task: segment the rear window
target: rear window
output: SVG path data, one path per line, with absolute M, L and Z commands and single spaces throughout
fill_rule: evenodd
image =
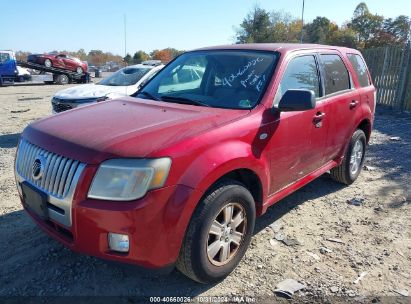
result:
M 98 84 L 102 85 L 113 86 L 128 86 L 136 84 L 146 73 L 150 71 L 151 68 L 133 67 L 126 67 L 116 72 L 110 76 L 100 81 Z
M 350 88 L 350 77 L 348 72 L 340 56 L 333 54 L 323 54 L 319 56 L 324 66 L 325 73 L 324 77 L 325 81 L 325 91 L 326 95 L 332 94 L 337 92 L 346 90 Z
M 355 74 L 356 74 L 359 81 L 361 87 L 365 87 L 370 85 L 370 81 L 368 76 L 366 64 L 365 63 L 361 56 L 354 54 L 347 54 L 348 58 L 353 67 Z

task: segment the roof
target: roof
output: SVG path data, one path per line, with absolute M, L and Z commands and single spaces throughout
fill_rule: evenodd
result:
M 249 44 L 240 44 L 224 45 L 214 46 L 196 49 L 196 51 L 201 50 L 219 50 L 223 49 L 228 50 L 226 49 L 239 50 L 255 50 L 276 51 L 287 52 L 291 51 L 313 49 L 325 49 L 345 51 L 351 50 L 349 51 L 359 52 L 356 50 L 344 47 L 325 45 L 318 44 L 314 44 L 284 43 L 251 43 Z

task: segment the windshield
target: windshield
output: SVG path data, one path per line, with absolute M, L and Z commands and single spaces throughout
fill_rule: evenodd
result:
M 162 70 L 138 93 L 138 97 L 165 101 L 223 108 L 240 109 L 250 109 L 259 103 L 271 78 L 278 57 L 277 53 L 265 51 L 231 50 L 211 50 L 209 51 L 197 51 L 185 53 L 172 62 Z
M 113 86 L 127 86 L 136 84 L 150 69 L 151 68 L 137 67 L 126 67 L 116 72 L 110 76 L 100 81 L 98 84 L 102 85 Z

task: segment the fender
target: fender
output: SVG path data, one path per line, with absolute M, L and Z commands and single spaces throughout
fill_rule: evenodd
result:
M 229 140 L 211 147 L 201 154 L 190 164 L 185 172 L 181 177 L 179 183 L 195 189 L 203 193 L 213 185 L 219 178 L 232 171 L 239 169 L 248 169 L 254 172 L 259 178 L 261 182 L 263 190 L 263 197 L 266 197 L 269 184 L 269 161 L 264 153 L 257 158 L 253 152 L 251 147 L 248 143 L 237 140 Z
M 355 114 L 354 122 L 350 127 L 348 134 L 347 132 L 347 136 L 344 140 L 344 144 L 339 152 L 337 158 L 334 160 L 340 165 L 345 155 L 349 145 L 350 141 L 352 135 L 355 131 L 360 125 L 363 121 L 367 121 L 370 125 L 370 128 L 368 132 L 366 130 L 366 136 L 368 140 L 371 134 L 372 125 L 372 119 L 370 110 L 368 106 L 362 103 L 361 102 L 361 107 Z
M 176 259 L 187 228 L 192 217 L 193 213 L 204 194 L 217 180 L 226 174 L 234 170 L 241 169 L 248 169 L 252 171 L 259 177 L 263 190 L 263 200 L 267 195 L 269 179 L 269 163 L 264 153 L 257 159 L 253 153 L 251 146 L 244 142 L 237 140 L 228 140 L 209 148 L 192 161 L 185 172 L 180 178 L 178 184 L 184 186 L 184 189 L 193 189 L 189 192 L 177 193 L 174 195 L 185 197 L 185 199 L 172 200 L 167 205 L 164 214 L 166 221 L 174 224 L 173 233 L 166 238 L 173 240 L 170 250 L 173 254 L 173 258 Z

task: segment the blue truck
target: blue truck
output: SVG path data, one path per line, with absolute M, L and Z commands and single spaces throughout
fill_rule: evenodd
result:
M 0 84 L 9 81 L 9 82 L 13 82 L 19 80 L 19 78 L 15 54 L 11 51 L 0 51 Z
M 11 83 L 24 81 L 25 77 L 20 74 L 19 71 L 20 67 L 23 67 L 38 71 L 39 75 L 33 75 L 30 77 L 33 81 L 37 81 L 48 83 L 65 84 L 74 82 L 79 83 L 88 83 L 90 78 L 88 73 L 79 74 L 75 72 L 53 67 L 46 67 L 46 66 L 30 62 L 22 61 L 17 61 L 14 51 L 5 50 L 7 51 L 0 51 L 0 86 L 7 82 Z

